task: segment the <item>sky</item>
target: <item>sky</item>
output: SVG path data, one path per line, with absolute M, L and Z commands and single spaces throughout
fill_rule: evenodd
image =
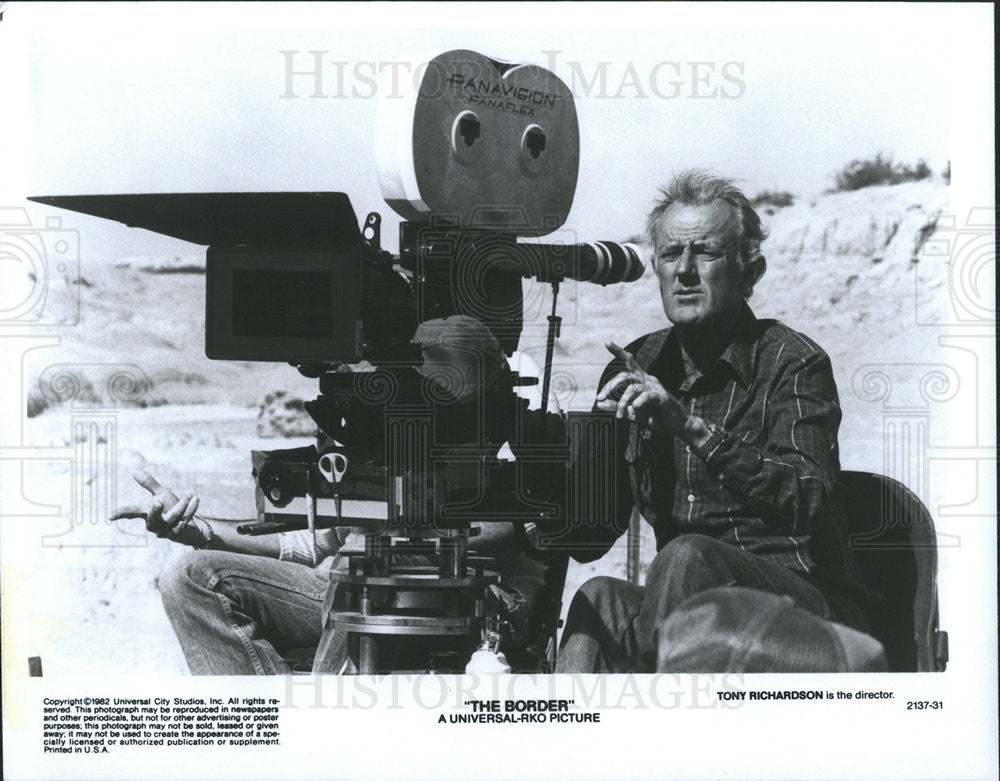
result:
M 970 31 L 992 38 L 989 7 L 924 4 L 500 4 L 389 5 L 91 4 L 11 4 L 0 27 L 0 53 L 9 118 L 3 130 L 4 156 L 0 190 L 5 205 L 23 205 L 22 196 L 135 192 L 338 190 L 349 193 L 359 216 L 376 209 L 384 213 L 386 244 L 393 248 L 396 218 L 380 199 L 373 140 L 379 89 L 373 88 L 375 70 L 409 76 L 413 65 L 450 48 L 466 48 L 513 62 L 535 62 L 552 68 L 574 91 L 581 130 L 581 163 L 576 198 L 564 231 L 584 239 L 622 239 L 639 231 L 657 188 L 676 170 L 698 166 L 736 178 L 749 194 L 776 188 L 808 198 L 833 185 L 832 173 L 852 159 L 886 151 L 903 163 L 925 158 L 937 172 L 956 155 L 954 96 L 974 67 Z M 198 252 L 197 247 L 69 214 L 100 259 Z M 314 97 L 315 78 L 286 73 L 311 67 L 315 51 L 321 52 L 324 97 Z M 30 207 L 33 222 L 53 212 Z

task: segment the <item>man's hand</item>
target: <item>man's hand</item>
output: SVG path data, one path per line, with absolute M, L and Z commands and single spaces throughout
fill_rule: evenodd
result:
M 632 355 L 614 343 L 610 342 L 605 345 L 610 352 L 625 363 L 626 370 L 618 373 L 599 391 L 596 401 L 599 409 L 616 412 L 618 418 L 624 417 L 668 434 L 685 438 L 699 418 L 691 415 L 681 402 L 665 389 L 657 378 L 642 369 Z
M 148 510 L 136 505 L 119 507 L 110 515 L 109 520 L 116 520 L 126 518 L 141 518 L 145 520 L 147 529 L 158 537 L 170 539 L 179 543 L 199 547 L 203 546 L 207 540 L 207 533 L 193 517 L 200 501 L 189 492 L 180 498 L 169 489 L 162 486 L 149 474 L 142 470 L 138 470 L 132 474 L 138 483 L 152 494 L 152 501 Z

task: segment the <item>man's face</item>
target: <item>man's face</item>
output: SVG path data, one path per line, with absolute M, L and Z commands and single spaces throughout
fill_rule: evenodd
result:
M 705 205 L 690 205 L 675 203 L 666 209 L 655 224 L 653 234 L 655 264 L 665 313 L 669 320 L 676 325 L 698 328 L 722 323 L 739 311 L 744 299 L 742 292 L 742 272 L 739 265 L 739 224 L 731 208 L 722 200 Z

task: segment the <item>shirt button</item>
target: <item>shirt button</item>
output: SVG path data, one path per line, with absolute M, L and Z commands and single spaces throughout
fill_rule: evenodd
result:
M 695 500 L 695 497 L 692 493 L 687 496 L 687 501 L 692 504 Z
M 721 472 L 717 475 L 717 479 L 721 481 L 722 479 L 723 481 L 724 476 Z

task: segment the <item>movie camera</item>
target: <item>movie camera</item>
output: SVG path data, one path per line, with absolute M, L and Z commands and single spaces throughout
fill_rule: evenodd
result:
M 548 411 L 553 348 L 559 329 L 556 301 L 561 281 L 569 279 L 604 285 L 637 280 L 645 268 L 637 247 L 609 242 L 563 245 L 535 241 L 563 226 L 573 202 L 579 165 L 579 128 L 572 93 L 556 75 L 540 66 L 501 62 L 461 49 L 436 55 L 408 94 L 380 97 L 375 138 L 382 197 L 401 217 L 398 256 L 381 248 L 381 217 L 373 211 L 360 227 L 347 194 L 336 192 L 220 193 L 39 197 L 31 200 L 119 221 L 206 246 L 206 353 L 211 359 L 288 362 L 319 382 L 320 395 L 305 406 L 318 428 L 314 447 L 252 452 L 258 521 L 238 529 L 249 535 L 332 528 L 364 538 L 363 549 L 348 553 L 349 568 L 330 572 L 338 594 L 327 617 L 327 630 L 345 632 L 351 662 L 363 674 L 400 668 L 388 645 L 412 639 L 425 656 L 402 664 L 423 669 L 460 669 L 478 643 L 516 636 L 522 621 L 511 603 L 499 597 L 497 563 L 470 551 L 470 540 L 495 523 L 514 524 L 519 542 L 536 561 L 549 557 L 574 518 L 597 524 L 611 515 L 613 479 L 604 480 L 612 438 L 608 416 Z M 532 409 L 515 391 L 539 378 L 518 376 L 503 361 L 516 350 L 523 328 L 523 280 L 527 278 L 550 284 L 553 294 L 539 409 Z

